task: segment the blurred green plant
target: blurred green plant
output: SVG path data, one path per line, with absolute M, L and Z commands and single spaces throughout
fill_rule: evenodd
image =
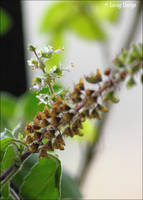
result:
M 116 7 L 105 6 L 106 1 L 66 1 L 64 2 L 52 2 L 43 12 L 39 25 L 39 32 L 44 35 L 48 37 L 48 43 L 56 48 L 58 48 L 62 46 L 66 46 L 66 36 L 69 32 L 85 40 L 103 42 L 107 41 L 110 36 L 108 29 L 105 25 L 117 23 L 120 15 L 120 10 Z M 57 64 L 63 58 L 62 54 L 58 57 L 53 58 L 53 62 Z
M 5 34 L 9 31 L 12 26 L 12 20 L 8 13 L 7 12 L 7 11 L 2 8 L 0 8 L 0 35 L 4 35 Z
M 62 51 L 62 49 L 55 50 L 51 47 L 38 50 L 34 47 L 30 45 L 30 49 L 35 55 L 37 59 L 32 58 L 29 62 L 32 68 L 39 69 L 44 73 L 41 77 L 36 77 L 33 81 L 33 88 L 40 104 L 44 104 L 44 110 L 38 112 L 35 117 L 31 120 L 35 112 L 35 108 L 29 103 L 34 103 L 36 97 L 31 94 L 30 99 L 19 104 L 19 110 L 23 105 L 24 109 L 20 115 L 30 120 L 30 122 L 26 124 L 26 127 L 19 131 L 19 124 L 12 130 L 6 129 L 1 133 L 0 148 L 0 165 L 1 173 L 0 177 L 1 185 L 1 190 L 0 192 L 2 199 L 33 199 L 37 200 L 42 199 L 48 199 L 81 198 L 80 191 L 78 187 L 78 183 L 66 173 L 62 173 L 60 161 L 55 153 L 55 149 L 64 150 L 65 140 L 64 142 L 65 137 L 72 137 L 75 135 L 81 136 L 85 131 L 89 131 L 88 125 L 90 122 L 86 119 L 101 119 L 101 113 L 107 112 L 108 110 L 104 103 L 116 103 L 119 101 L 115 95 L 115 90 L 120 83 L 127 80 L 127 85 L 131 87 L 135 84 L 130 84 L 130 78 L 134 78 L 135 82 L 135 76 L 140 73 L 143 65 L 143 44 L 138 45 L 134 45 L 130 51 L 123 49 L 119 55 L 113 61 L 116 70 L 109 69 L 109 68 L 104 71 L 104 75 L 101 74 L 99 69 L 97 69 L 96 73 L 85 77 L 86 82 L 95 85 L 96 89 L 92 89 L 86 88 L 82 78 L 74 87 L 73 91 L 71 92 L 59 90 L 60 87 L 55 86 L 56 80 L 60 77 L 62 77 L 65 69 L 60 66 L 62 65 L 52 66 L 47 68 L 47 60 L 51 58 L 53 55 Z M 9 107 L 14 113 L 13 103 L 13 99 Z M 11 117 L 13 116 L 3 111 L 5 117 Z M 99 137 L 98 133 L 94 135 L 94 139 Z M 25 112 L 25 110 L 32 110 L 32 112 Z

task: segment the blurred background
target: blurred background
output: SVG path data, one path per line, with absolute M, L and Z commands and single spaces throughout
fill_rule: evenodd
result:
M 27 65 L 27 60 L 32 56 L 28 51 L 28 45 L 31 44 L 40 47 L 51 45 L 57 48 L 64 47 L 64 55 L 56 57 L 51 61 L 52 66 L 60 62 L 67 66 L 74 62 L 74 68 L 63 77 L 59 84 L 65 87 L 70 87 L 86 74 L 93 72 L 99 67 L 102 71 L 107 67 L 112 66 L 112 60 L 120 51 L 122 47 L 130 48 L 133 43 L 142 43 L 142 1 L 40 1 L 23 1 L 2 1 L 0 9 L 1 21 L 1 27 L 0 31 L 1 39 L 1 67 L 2 71 L 1 80 L 1 130 L 3 131 L 4 127 L 11 128 L 15 127 L 23 119 L 23 126 L 26 121 L 31 120 L 37 111 L 43 108 L 43 105 L 37 107 L 38 101 L 35 97 L 35 94 L 29 92 L 29 87 L 31 87 L 32 79 L 35 75 L 40 74 L 38 70 L 34 72 Z M 102 136 L 99 143 L 81 187 L 84 199 L 142 199 L 142 87 L 139 81 L 133 89 L 127 91 L 126 86 L 121 86 L 118 96 L 120 97 L 120 101 L 117 105 L 113 106 L 104 126 L 102 132 Z M 82 169 L 82 165 L 87 146 L 92 145 L 94 134 L 96 133 L 94 121 L 89 121 L 84 126 L 84 130 L 85 136 L 81 139 L 67 139 L 65 151 L 58 153 L 62 162 L 63 168 L 67 170 L 73 177 L 77 177 L 80 173 Z

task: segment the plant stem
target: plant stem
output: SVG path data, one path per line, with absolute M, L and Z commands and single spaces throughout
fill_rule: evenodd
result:
M 52 96 L 53 94 L 54 96 L 54 92 L 51 84 L 49 80 L 47 78 L 47 82 Z
M 12 196 L 13 196 L 15 200 L 20 200 L 20 198 L 15 191 L 11 188 L 10 187 L 10 192 Z
M 93 158 L 97 158 L 98 152 L 98 147 L 101 141 L 104 133 L 103 131 L 106 124 L 106 122 L 110 113 L 111 113 L 111 105 L 109 110 L 110 110 L 108 114 L 103 114 L 102 119 L 97 125 L 97 133 L 96 133 L 92 144 L 87 146 L 87 148 L 85 154 L 85 160 L 83 162 L 82 169 L 80 166 L 81 171 L 80 176 L 78 178 L 78 182 L 82 185 L 84 182 L 87 174 L 89 170 L 90 165 L 93 159 Z M 124 48 L 128 48 L 135 35 L 139 20 L 142 13 L 142 6 L 143 2 L 140 0 L 138 2 L 138 6 L 136 10 L 136 12 L 131 28 L 129 32 L 130 32 L 124 45 Z

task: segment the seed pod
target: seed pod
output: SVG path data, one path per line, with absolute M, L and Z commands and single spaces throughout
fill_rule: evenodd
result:
M 69 136 L 73 137 L 73 135 L 70 127 L 69 127 L 65 128 L 65 129 L 62 134 L 64 136 Z
M 34 133 L 33 139 L 34 137 L 34 140 L 39 140 L 41 137 L 41 133 L 36 131 Z
M 67 122 L 71 121 L 74 116 L 74 113 L 64 113 L 62 119 L 63 122 Z
M 85 92 L 87 96 L 91 96 L 94 92 L 94 90 L 87 89 Z
M 37 125 L 33 124 L 32 126 L 33 130 L 39 130 L 41 127 Z
M 52 147 L 54 148 L 52 149 L 57 149 L 64 150 L 64 145 L 63 147 L 64 143 L 64 139 L 63 141 L 63 145 L 62 143 L 60 139 L 61 138 L 56 138 L 53 143 Z
M 104 75 L 109 76 L 111 72 L 111 70 L 112 69 L 108 68 L 104 71 Z
M 68 111 L 72 108 L 70 106 L 65 103 L 61 106 L 63 111 Z
M 101 120 L 101 117 L 99 113 L 95 107 L 91 112 L 90 114 L 90 118 L 98 118 L 96 119 Z
M 29 146 L 29 151 L 33 153 L 39 152 L 38 151 L 39 144 L 38 143 L 34 143 Z
M 31 124 L 29 123 L 27 123 L 25 131 L 26 134 L 28 134 L 33 132 L 33 128 Z
M 61 119 L 60 117 L 52 117 L 51 122 L 50 123 L 54 126 L 58 126 Z
M 56 100 L 56 103 L 59 105 L 61 105 L 63 102 L 60 96 L 58 96 Z
M 50 139 L 46 144 L 43 145 L 42 150 L 46 150 L 47 151 L 48 150 L 53 151 L 52 143 Z
M 26 138 L 26 139 L 25 143 L 28 144 L 32 143 L 33 141 L 32 135 L 31 137 L 29 134 Z
M 47 106 L 44 107 L 44 112 L 47 118 L 51 117 L 50 116 L 50 112 Z
M 49 157 L 47 151 L 43 149 L 41 149 L 41 151 L 39 153 L 39 158 L 44 157 L 48 158 Z
M 101 73 L 99 69 L 97 69 L 96 72 L 96 74 L 93 73 L 89 76 L 85 76 L 86 81 L 89 83 L 95 84 L 101 82 L 102 80 Z
M 50 139 L 55 138 L 55 132 L 57 132 L 53 129 L 49 129 L 44 135 L 44 137 Z
M 43 111 L 41 114 L 41 120 L 47 120 L 47 117 L 45 113 Z
M 49 120 L 43 119 L 40 125 L 41 125 L 42 129 L 43 128 L 49 125 L 50 123 L 47 121 Z
M 78 118 L 82 121 L 80 122 L 84 122 L 86 117 L 85 113 L 83 112 L 82 112 L 78 114 Z
M 80 90 L 84 90 L 84 83 L 83 79 L 80 79 L 79 84 L 79 86 Z
M 42 119 L 41 114 L 41 112 L 38 112 L 35 118 L 38 118 L 36 119 L 41 120 Z
M 97 110 L 101 111 L 102 112 L 108 112 L 108 108 L 106 106 L 98 104 L 97 106 Z
M 77 128 L 75 129 L 79 128 L 82 128 L 82 124 L 80 119 L 77 119 L 77 120 L 73 122 L 72 127 L 73 128 Z
M 63 144 L 61 145 L 65 145 L 65 142 L 61 134 L 59 134 L 56 138 L 57 142 Z

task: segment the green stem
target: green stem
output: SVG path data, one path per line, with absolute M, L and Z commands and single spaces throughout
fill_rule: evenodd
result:
M 20 200 L 20 198 L 12 188 L 10 186 L 10 192 L 12 196 L 13 196 L 15 200 Z
M 28 149 L 28 145 L 21 141 L 16 139 L 11 140 L 18 143 L 19 143 L 23 145 Z
M 54 92 L 51 84 L 49 80 L 47 78 L 47 82 L 50 90 L 51 95 L 54 95 Z

